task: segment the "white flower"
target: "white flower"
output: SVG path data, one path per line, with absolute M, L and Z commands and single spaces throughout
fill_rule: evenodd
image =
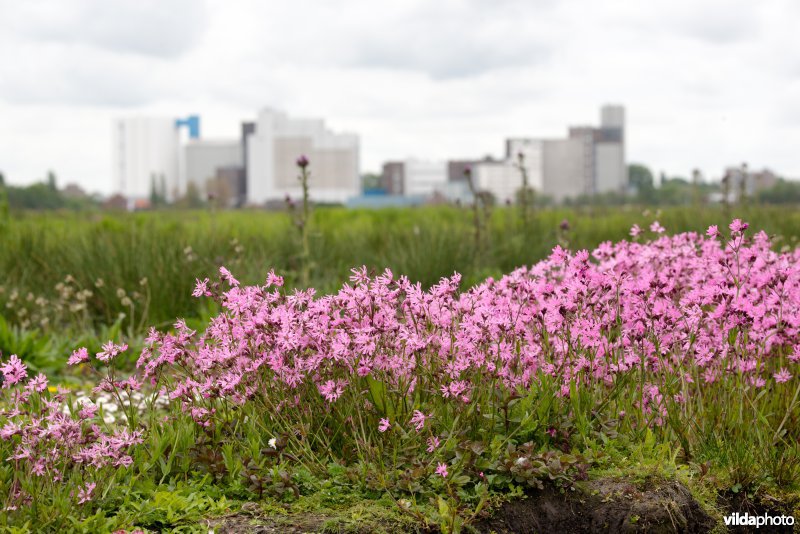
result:
M 113 403 L 100 403 L 98 402 L 97 404 L 102 407 L 103 411 L 106 413 L 113 413 L 118 411 L 119 409 L 117 405 Z
M 268 442 L 269 447 L 273 448 L 274 450 L 276 447 L 277 442 L 276 438 L 272 437 Z

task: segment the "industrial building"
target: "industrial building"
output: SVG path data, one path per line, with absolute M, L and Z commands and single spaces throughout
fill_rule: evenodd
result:
M 537 193 L 558 202 L 571 198 L 611 192 L 625 193 L 627 185 L 627 169 L 625 161 L 624 107 L 611 105 L 602 107 L 600 127 L 585 126 L 569 127 L 567 138 L 557 139 L 518 138 L 507 139 L 505 157 L 502 161 L 488 160 L 474 162 L 471 172 L 477 189 L 491 193 L 498 201 L 514 201 L 516 193 L 522 186 L 522 174 L 520 165 L 524 166 L 528 179 L 528 185 Z M 450 180 L 457 179 L 451 175 Z
M 310 160 L 310 188 L 314 202 L 345 204 L 361 194 L 358 135 L 330 131 L 322 119 L 299 119 L 266 107 L 258 113 L 255 121 L 242 123 L 239 138 L 213 140 L 200 138 L 200 118 L 192 115 L 186 119 L 142 118 L 121 119 L 114 122 L 114 181 L 131 206 L 144 205 L 155 187 L 169 202 L 181 198 L 191 188 L 194 194 L 217 201 L 218 205 L 231 207 L 247 205 L 263 206 L 281 204 L 286 197 L 299 198 L 302 194 L 296 161 L 301 154 Z M 535 194 L 560 202 L 572 198 L 627 190 L 627 169 L 625 159 L 625 112 L 623 106 L 608 105 L 601 107 L 600 126 L 572 126 L 564 138 L 511 138 L 506 140 L 505 155 L 500 159 L 461 160 L 444 162 L 409 159 L 384 163 L 381 179 L 382 191 L 389 196 L 455 202 L 471 201 L 470 184 L 478 192 L 488 192 L 499 202 L 514 202 L 523 184 L 523 170 Z M 186 126 L 189 139 L 181 140 L 181 129 Z M 468 167 L 472 183 L 465 181 Z M 361 203 L 375 202 L 373 197 Z
M 112 175 L 117 191 L 124 195 L 132 207 L 137 200 L 149 198 L 153 186 L 170 198 L 177 196 L 179 185 L 179 136 L 175 119 L 152 117 L 133 117 L 113 121 L 112 129 Z
M 446 162 L 426 161 L 409 159 L 402 161 L 391 161 L 384 164 L 381 179 L 383 188 L 386 193 L 392 195 L 420 196 L 429 197 L 438 193 L 443 195 L 448 183 L 448 171 Z
M 279 111 L 264 109 L 259 113 L 256 122 L 243 122 L 239 139 L 201 139 L 200 134 L 200 119 L 196 116 L 180 119 L 139 117 L 115 120 L 113 126 L 113 175 L 116 188 L 127 199 L 130 207 L 145 205 L 154 188 L 171 202 L 185 195 L 190 184 L 196 193 L 203 197 L 214 198 L 225 206 L 260 205 L 302 195 L 298 179 L 297 158 L 304 154 L 311 162 L 311 186 L 314 202 L 343 203 L 360 192 L 359 162 L 359 138 L 352 134 L 338 134 L 328 130 L 321 119 L 294 119 Z M 185 125 L 188 130 L 188 140 L 181 140 L 180 129 Z
M 240 203 L 241 191 L 244 187 L 239 177 L 242 173 L 243 161 L 243 148 L 240 140 L 205 140 L 195 139 L 189 141 L 183 148 L 184 159 L 183 174 L 185 178 L 182 182 L 188 188 L 190 183 L 202 198 L 207 198 L 209 194 L 219 196 L 219 188 L 225 188 L 230 191 L 226 196 L 230 197 L 228 204 L 235 205 Z M 229 174 L 234 172 L 234 178 Z
M 295 198 L 302 196 L 296 163 L 298 156 L 305 155 L 311 163 L 310 185 L 314 202 L 344 203 L 347 199 L 360 194 L 359 139 L 355 134 L 338 134 L 328 130 L 321 119 L 292 119 L 284 113 L 265 108 L 258 115 L 254 132 L 246 137 L 246 186 L 248 203 L 257 204 L 283 199 L 287 196 Z

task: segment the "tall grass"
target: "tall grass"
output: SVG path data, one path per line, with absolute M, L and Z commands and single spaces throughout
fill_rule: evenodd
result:
M 114 324 L 123 313 L 125 329 L 137 331 L 148 324 L 164 325 L 178 317 L 192 318 L 202 314 L 196 301 L 190 298 L 193 279 L 210 275 L 222 263 L 236 269 L 245 283 L 259 283 L 270 268 L 286 274 L 287 286 L 302 286 L 303 251 L 289 214 L 249 211 L 213 213 L 168 211 L 136 214 L 20 214 L 0 232 L 0 305 L 6 318 L 18 324 L 17 305 L 8 298 L 16 290 L 18 303 L 30 295 L 46 297 L 48 303 L 59 294 L 56 285 L 73 276 L 75 286 L 92 292 L 86 303 L 89 320 L 94 326 Z M 467 286 L 545 258 L 559 241 L 559 224 L 566 219 L 571 227 L 565 236 L 571 249 L 591 249 L 604 241 L 625 239 L 633 223 L 645 226 L 657 219 L 671 232 L 702 231 L 712 224 L 724 225 L 731 217 L 720 209 L 669 208 L 658 212 L 641 208 L 543 209 L 529 215 L 525 226 L 514 208 L 496 208 L 488 225 L 487 251 L 481 255 L 474 247 L 472 215 L 469 210 L 450 207 L 372 210 L 317 209 L 312 213 L 308 285 L 322 292 L 333 291 L 346 281 L 353 265 L 364 265 L 378 272 L 388 267 L 428 287 L 455 271 L 462 273 Z M 800 214 L 793 209 L 748 207 L 733 213 L 783 240 L 777 244 L 795 244 L 800 233 Z

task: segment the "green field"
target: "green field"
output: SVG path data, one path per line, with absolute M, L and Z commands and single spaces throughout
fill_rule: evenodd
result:
M 317 207 L 308 226 L 308 254 L 293 215 L 283 212 L 19 213 L 0 225 L 0 350 L 11 387 L 0 389 L 0 453 L 0 496 L 9 508 L 0 514 L 0 531 L 208 531 L 208 521 L 262 521 L 280 531 L 363 532 L 467 532 L 510 499 L 532 494 L 557 500 L 584 490 L 597 507 L 614 500 L 654 499 L 653 510 L 665 507 L 659 492 L 678 484 L 689 501 L 642 518 L 633 507 L 622 515 L 627 526 L 709 525 L 729 512 L 762 509 L 791 513 L 800 511 L 800 405 L 797 256 L 772 254 L 795 250 L 800 234 L 800 212 L 792 208 L 746 206 L 727 211 L 720 207 L 543 209 L 523 215 L 512 206 L 477 215 L 470 208 L 434 207 L 372 211 Z M 616 279 L 606 271 L 584 275 L 600 258 L 552 254 L 554 247 L 591 251 L 604 242 L 619 243 L 615 258 L 628 270 Z M 228 276 L 202 299 L 192 297 L 196 279 L 219 281 L 221 265 L 252 290 L 245 298 Z M 549 269 L 512 282 L 482 283 L 544 260 Z M 294 289 L 307 287 L 336 298 L 304 302 Z M 70 440 L 40 428 L 44 424 L 74 424 Z M 286 278 L 284 288 L 259 289 L 272 269 Z M 350 282 L 351 269 L 365 265 L 372 282 Z M 422 297 L 397 279 L 401 274 L 431 290 Z M 705 238 L 674 234 L 705 231 L 716 224 L 723 233 Z M 440 281 L 456 272 L 464 275 L 457 292 Z M 644 257 L 674 270 L 676 286 Z M 694 294 L 695 279 L 716 289 L 707 295 Z M 39 456 L 36 465 L 25 456 L 29 440 Z M 13 374 L 23 363 L 27 366 L 27 384 Z M 749 231 L 735 230 L 734 217 L 749 222 Z M 702 508 L 699 520 L 686 511 L 688 504 Z M 773 326 L 786 337 L 773 345 Z M 634 224 L 645 230 L 642 236 L 630 237 Z M 338 290 L 347 283 L 359 285 L 352 293 Z M 109 436 L 127 445 L 109 449 Z M 97 412 L 81 410 L 90 397 Z M 151 326 L 163 332 L 145 339 Z M 389 267 L 394 280 L 378 276 Z M 64 478 L 41 476 L 48 469 Z
M 301 255 L 297 228 L 288 214 L 253 211 L 212 213 L 167 211 L 120 215 L 23 213 L 0 229 L 0 301 L 5 319 L 12 324 L 58 331 L 68 328 L 111 325 L 124 313 L 123 328 L 139 334 L 149 325 L 167 326 L 177 317 L 192 318 L 204 314 L 190 294 L 195 279 L 214 274 L 224 264 L 244 283 L 260 282 L 271 268 L 285 277 L 289 287 L 302 287 L 299 275 Z M 455 271 L 463 274 L 465 287 L 543 259 L 559 241 L 573 250 L 592 249 L 601 242 L 627 239 L 633 223 L 646 229 L 652 221 L 659 220 L 669 233 L 692 231 L 703 232 L 710 224 L 724 225 L 736 216 L 780 239 L 777 244 L 794 245 L 800 235 L 800 211 L 793 208 L 739 208 L 728 214 L 718 207 L 649 209 L 632 207 L 536 211 L 524 228 L 514 207 L 494 209 L 482 252 L 476 247 L 471 210 L 446 207 L 429 207 L 416 209 L 350 210 L 332 208 L 315 210 L 310 228 L 310 285 L 323 292 L 333 292 L 349 279 L 350 269 L 364 265 L 377 272 L 387 268 L 427 287 Z M 87 290 L 84 309 L 68 311 L 76 292 Z M 46 308 L 46 325 L 31 319 L 39 308 Z M 60 285 L 65 283 L 74 289 L 66 299 Z M 568 221 L 569 231 L 560 231 L 561 221 Z

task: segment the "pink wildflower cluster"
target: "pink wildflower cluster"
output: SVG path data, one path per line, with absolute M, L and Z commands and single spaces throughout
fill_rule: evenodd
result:
M 354 270 L 351 282 L 335 294 L 316 298 L 313 289 L 284 294 L 273 272 L 265 285 L 241 286 L 225 268 L 219 270 L 229 289 L 212 293 L 224 309 L 200 336 L 180 324 L 173 335 L 152 331 L 138 365 L 151 380 L 163 372 L 175 377 L 167 393 L 188 411 L 217 399 L 242 404 L 253 398 L 278 400 L 303 395 L 319 395 L 331 406 L 345 395 L 363 396 L 365 379 L 380 382 L 403 399 L 416 393 L 465 406 L 472 403 L 476 384 L 495 384 L 510 392 L 525 390 L 546 377 L 559 383 L 561 396 L 570 396 L 571 387 L 610 388 L 618 378 L 632 373 L 645 378 L 636 404 L 652 424 L 661 422 L 666 402 L 684 402 L 686 392 L 674 396 L 661 391 L 667 377 L 679 377 L 688 388 L 742 374 L 755 386 L 791 381 L 800 343 L 800 252 L 778 253 L 771 250 L 769 237 L 761 231 L 751 240 L 744 237 L 747 224 L 737 220 L 730 225 L 731 240 L 718 241 L 719 230 L 712 226 L 707 236 L 688 232 L 668 237 L 659 223 L 651 224 L 654 241 L 603 243 L 593 251 L 569 252 L 557 247 L 548 259 L 460 293 L 458 273 L 427 290 L 389 271 L 371 277 L 365 268 Z M 398 424 L 420 432 L 430 416 L 411 409 Z M 210 295 L 209 282 L 201 281 L 195 295 Z M 379 423 L 382 433 L 390 427 L 385 418 Z M 375 428 L 386 413 L 375 413 Z M 208 423 L 209 414 L 203 411 L 202 424 Z
M 66 409 L 68 391 L 59 387 L 54 395 L 49 393 L 47 378 L 41 374 L 28 379 L 26 367 L 15 354 L 0 366 L 4 377 L 3 388 L 12 388 L 0 414 L 0 448 L 3 452 L 3 461 L 12 462 L 14 467 L 10 489 L 4 508 L 14 510 L 30 502 L 31 496 L 23 487 L 22 481 L 32 479 L 61 486 L 76 471 L 89 478 L 100 469 L 109 466 L 117 468 L 129 466 L 132 462 L 129 450 L 143 441 L 141 431 L 131 432 L 123 428 L 109 433 L 101 427 L 96 419 L 97 407 L 75 406 L 73 410 Z M 74 497 L 80 505 L 91 499 L 95 483 L 90 481 Z

